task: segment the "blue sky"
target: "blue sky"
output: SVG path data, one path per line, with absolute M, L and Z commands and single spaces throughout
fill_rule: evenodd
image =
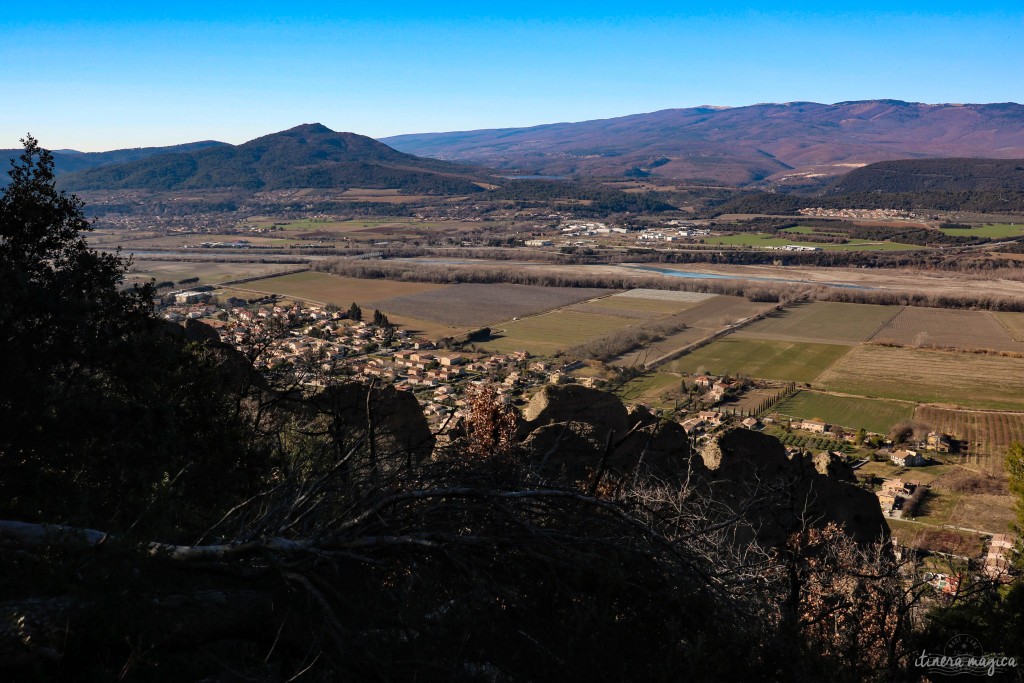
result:
M 807 100 L 823 102 L 878 98 L 931 102 L 1024 102 L 1024 3 L 878 2 L 749 2 L 693 6 L 683 3 L 438 3 L 305 3 L 293 11 L 281 3 L 185 2 L 172 3 L 44 3 L 4 7 L 0 27 L 0 147 L 12 147 L 29 130 L 47 147 L 97 150 L 213 139 L 236 143 L 309 121 L 377 137 L 402 133 L 518 126 L 599 118 L 702 104 L 738 106 L 757 102 Z

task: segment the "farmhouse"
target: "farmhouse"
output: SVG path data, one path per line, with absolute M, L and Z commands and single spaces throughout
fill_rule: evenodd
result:
M 926 459 L 917 452 L 912 450 L 896 450 L 890 457 L 892 463 L 901 467 L 913 467 L 925 465 Z
M 721 424 L 724 420 L 724 416 L 722 413 L 715 411 L 702 411 L 698 413 L 698 417 L 705 422 L 716 426 Z
M 932 450 L 944 453 L 949 453 L 952 447 L 952 440 L 950 436 L 936 432 L 930 432 L 927 437 L 927 446 Z
M 696 418 L 691 418 L 682 422 L 681 425 L 687 434 L 692 434 L 703 429 L 705 423 L 703 419 L 698 417 Z
M 811 419 L 813 420 L 803 420 L 800 426 L 801 429 L 815 433 L 819 433 L 823 434 L 828 430 L 829 426 L 828 424 L 820 420 Z
M 1008 572 L 1011 565 L 1010 558 L 1014 544 L 1013 536 L 1009 534 L 993 534 L 984 562 L 983 572 L 991 579 L 998 580 L 1008 579 Z
M 884 480 L 882 487 L 882 492 L 900 496 L 910 496 L 918 486 L 914 483 L 906 482 L 899 478 Z
M 898 502 L 902 501 L 902 497 L 884 491 L 880 491 L 876 493 L 880 506 L 883 512 L 888 512 L 895 508 Z

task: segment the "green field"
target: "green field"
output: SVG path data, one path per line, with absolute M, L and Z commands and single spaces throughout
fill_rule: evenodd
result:
M 727 374 L 740 374 L 755 378 L 810 383 L 851 349 L 847 346 L 831 344 L 806 343 L 790 341 L 750 339 L 731 336 L 716 341 L 674 361 L 670 366 L 673 371 L 694 373 L 700 370 L 718 375 Z
M 736 336 L 749 338 L 802 340 L 852 344 L 866 340 L 883 324 L 899 312 L 901 307 L 866 304 L 855 304 L 831 302 L 813 302 L 788 307 L 782 311 L 748 326 L 737 332 Z
M 817 382 L 826 389 L 855 395 L 982 408 L 1020 410 L 1024 404 L 1024 359 L 1019 358 L 871 345 L 863 345 L 854 348 L 818 378 Z
M 503 352 L 526 350 L 536 355 L 550 355 L 560 350 L 565 350 L 582 343 L 605 336 L 636 323 L 626 318 L 567 310 L 562 310 L 502 324 L 494 330 L 492 339 L 477 345 L 490 351 Z
M 918 246 L 891 242 L 877 242 L 862 240 L 851 240 L 844 244 L 837 244 L 810 242 L 803 242 L 774 237 L 760 233 L 744 233 L 732 235 L 706 238 L 705 243 L 738 246 L 767 247 L 774 247 L 790 245 L 820 248 L 824 250 L 853 250 L 876 251 L 890 251 L 922 249 Z
M 616 389 L 614 393 L 627 402 L 634 402 L 657 403 L 657 399 L 669 389 L 679 389 L 682 380 L 677 376 L 665 373 L 652 373 L 637 377 L 633 379 Z
M 991 224 L 978 226 L 967 229 L 957 228 L 939 228 L 943 233 L 952 236 L 984 237 L 989 238 L 998 238 L 1015 237 L 1024 234 L 1024 223 L 1018 223 L 1014 224 Z
M 785 401 L 771 409 L 783 415 L 808 419 L 819 418 L 829 423 L 851 428 L 863 428 L 869 431 L 886 434 L 898 422 L 912 420 L 916 404 L 884 400 L 832 395 L 813 391 L 800 391 Z

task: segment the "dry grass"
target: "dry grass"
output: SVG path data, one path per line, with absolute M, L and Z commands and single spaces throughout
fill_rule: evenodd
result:
M 982 535 L 948 529 L 942 529 L 898 520 L 886 519 L 892 533 L 903 546 L 914 548 L 942 552 L 965 557 L 976 557 L 981 554 L 983 547 Z
M 1020 342 L 1024 342 L 1024 313 L 999 312 L 993 314 L 997 321 L 1003 325 L 1013 340 Z
M 832 302 L 814 302 L 791 306 L 745 328 L 737 334 L 745 337 L 799 341 L 853 344 L 867 339 L 887 321 L 899 312 L 899 307 L 865 304 L 852 304 Z
M 1024 342 L 1016 341 L 994 315 L 987 311 L 960 310 L 906 307 L 888 324 L 881 329 L 870 339 L 875 342 L 915 347 L 926 346 L 967 349 L 989 349 L 1001 351 L 1024 352 Z
M 999 409 L 1012 409 L 1024 407 L 1024 359 L 1006 357 L 869 345 L 861 345 L 853 349 L 818 378 L 817 383 L 833 391 L 868 397 L 891 398 L 919 402 Z
M 1006 533 L 1015 516 L 1013 510 L 1013 497 L 1008 495 L 996 495 L 978 494 L 961 496 L 951 514 L 948 523 L 958 526 L 996 533 Z

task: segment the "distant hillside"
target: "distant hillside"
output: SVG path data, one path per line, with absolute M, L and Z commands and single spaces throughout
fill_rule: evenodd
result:
M 61 178 L 62 187 L 72 190 L 144 189 L 162 191 L 232 188 L 254 191 L 299 188 L 349 188 L 398 189 L 410 192 L 435 193 L 464 193 L 482 190 L 478 184 L 485 176 L 482 170 L 433 159 L 423 159 L 400 152 L 370 138 L 352 133 L 335 132 L 320 124 L 306 124 L 281 132 L 261 137 L 238 146 L 224 145 L 206 149 L 155 156 L 69 174 Z
M 188 152 L 225 145 L 226 143 L 215 141 L 202 141 L 190 143 L 161 147 L 123 149 L 103 152 L 82 152 L 74 150 L 53 150 L 55 174 L 59 175 L 107 165 L 123 163 L 169 153 Z M 2 149 L 0 155 L 4 172 L 8 167 L 8 161 L 21 154 L 22 149 Z M 9 177 L 3 172 L 0 176 L 0 186 L 5 185 Z
M 1024 159 L 994 159 L 945 158 L 939 159 L 886 161 L 869 165 L 852 171 L 834 181 L 826 190 L 827 196 L 862 192 L 928 192 L 1007 191 L 1024 192 Z
M 386 143 L 408 153 L 444 159 L 477 163 L 499 169 L 535 174 L 688 179 L 710 179 L 733 184 L 747 184 L 765 179 L 780 182 L 807 182 L 838 175 L 864 164 L 898 158 L 961 157 L 1024 158 L 1024 106 L 1014 103 L 994 104 L 934 105 L 888 100 L 873 100 L 830 104 L 800 102 L 728 108 L 706 107 L 668 110 L 609 119 L 518 128 L 406 135 L 384 138 Z

